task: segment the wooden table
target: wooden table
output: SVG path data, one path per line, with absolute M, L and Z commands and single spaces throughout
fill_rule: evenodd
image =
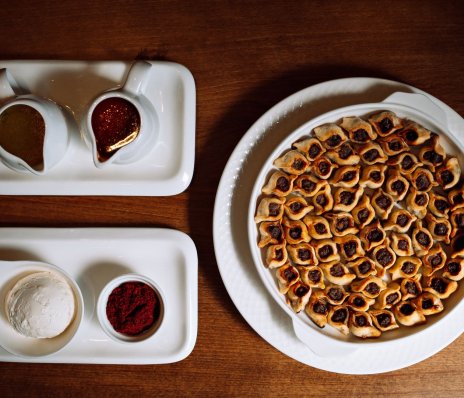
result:
M 382 77 L 407 83 L 431 93 L 464 116 L 464 4 L 460 1 L 378 1 L 248 2 L 202 1 L 127 2 L 121 1 L 52 1 L 47 3 L 17 0 L 2 5 L 0 21 L 0 54 L 3 59 L 40 59 L 131 60 L 135 58 L 173 61 L 186 65 L 194 75 L 197 87 L 197 139 L 195 176 L 187 191 L 174 197 L 82 197 L 0 196 L 0 225 L 32 227 L 86 227 L 95 226 L 176 228 L 189 234 L 196 243 L 199 255 L 199 330 L 195 349 L 187 359 L 175 364 L 155 366 L 63 365 L 0 363 L 0 396 L 126 396 L 130 395 L 173 396 L 328 396 L 376 396 L 380 394 L 400 396 L 456 396 L 464 394 L 464 371 L 462 365 L 464 338 L 460 338 L 433 357 L 406 369 L 376 376 L 356 376 L 338 375 L 305 366 L 280 353 L 257 335 L 240 315 L 226 292 L 215 261 L 211 227 L 215 194 L 222 171 L 234 147 L 254 121 L 272 106 L 289 95 L 313 84 L 336 78 L 356 76 Z

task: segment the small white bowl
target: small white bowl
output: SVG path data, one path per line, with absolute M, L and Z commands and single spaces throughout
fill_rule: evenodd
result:
M 125 274 L 112 280 L 104 287 L 99 296 L 97 306 L 97 316 L 101 326 L 104 331 L 109 337 L 118 342 L 127 343 L 134 343 L 144 341 L 150 338 L 158 331 L 162 324 L 165 311 L 165 300 L 163 295 L 157 284 L 149 278 L 138 274 Z M 140 334 L 133 336 L 123 334 L 116 331 L 111 324 L 106 315 L 106 310 L 108 299 L 114 289 L 126 282 L 141 282 L 151 287 L 155 292 L 160 302 L 160 310 L 158 318 L 150 328 Z
M 15 355 L 23 357 L 38 357 L 50 355 L 59 351 L 69 344 L 76 334 L 82 322 L 84 311 L 84 304 L 82 294 L 80 288 L 71 276 L 59 267 L 46 263 L 35 261 L 0 261 L 0 269 L 4 263 L 15 264 L 10 277 L 5 285 L 1 286 L 0 293 L 0 345 L 9 352 Z M 52 338 L 34 338 L 23 336 L 14 329 L 9 322 L 6 310 L 6 297 L 18 280 L 30 274 L 42 271 L 46 271 L 55 273 L 61 276 L 69 285 L 73 292 L 75 300 L 75 314 L 73 319 L 64 332 L 57 336 Z

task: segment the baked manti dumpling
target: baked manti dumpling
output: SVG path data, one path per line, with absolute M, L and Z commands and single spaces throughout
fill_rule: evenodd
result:
M 346 130 L 351 141 L 359 144 L 363 144 L 376 139 L 377 138 L 377 134 L 373 129 L 371 125 L 366 121 L 358 117 L 344 117 L 340 125 L 345 130 Z
M 423 165 L 413 153 L 408 151 L 399 154 L 399 155 L 389 158 L 387 162 L 388 165 L 397 167 L 400 173 L 406 176 L 411 174 L 419 167 Z
M 396 114 L 390 111 L 383 111 L 373 115 L 368 119 L 370 123 L 374 126 L 375 131 L 382 137 L 387 136 L 400 129 L 403 127 L 403 121 L 399 118 L 398 118 Z
M 287 174 L 281 171 L 275 171 L 271 176 L 268 181 L 266 185 L 262 189 L 262 193 L 269 195 L 275 195 L 281 197 L 287 196 L 292 190 L 293 186 L 293 182 L 296 178 L 296 176 Z
M 381 333 L 378 329 L 373 326 L 372 320 L 370 316 L 367 312 L 355 311 L 350 312 L 349 322 L 348 323 L 350 332 L 354 335 L 361 338 L 375 338 L 380 337 Z
M 364 187 L 375 189 L 380 188 L 383 184 L 385 180 L 385 173 L 388 167 L 387 165 L 383 164 L 372 164 L 374 165 L 367 166 L 363 168 L 362 174 L 360 178 L 359 184 Z
M 299 175 L 304 173 L 309 165 L 309 162 L 303 154 L 296 150 L 290 150 L 280 157 L 276 159 L 273 163 L 276 167 L 284 171 L 289 174 L 295 175 Z
M 386 234 L 379 221 L 377 220 L 366 227 L 362 228 L 360 232 L 360 239 L 362 243 L 365 250 L 369 251 L 374 248 L 380 245 L 384 242 L 386 238 Z
M 397 329 L 399 327 L 393 314 L 391 311 L 384 309 L 378 310 L 371 310 L 368 312 L 372 319 L 374 326 L 380 330 L 381 332 L 385 332 L 391 330 Z
M 392 169 L 389 173 L 385 186 L 386 193 L 387 193 L 396 201 L 401 201 L 406 195 L 409 189 L 409 185 L 410 185 L 408 181 L 405 177 L 401 175 L 397 169 Z
M 358 278 L 362 279 L 367 277 L 371 275 L 377 275 L 377 271 L 375 263 L 370 258 L 366 257 L 360 257 L 346 264 L 348 268 L 353 270 Z
M 347 307 L 343 305 L 336 305 L 338 306 L 331 307 L 329 311 L 328 318 L 328 323 L 333 327 L 340 331 L 342 334 L 347 335 L 349 334 L 348 320 L 349 318 L 349 311 Z
M 407 234 L 403 234 L 392 232 L 390 235 L 391 243 L 391 247 L 397 256 L 410 256 L 414 255 L 414 250 L 413 250 L 411 238 Z
M 299 176 L 294 180 L 293 185 L 293 193 L 298 193 L 307 198 L 314 197 L 318 192 L 322 190 L 328 186 L 328 182 L 326 180 L 322 180 L 312 175 L 304 174 Z
M 360 157 L 355 151 L 351 144 L 345 141 L 340 147 L 335 150 L 331 150 L 326 153 L 327 157 L 340 166 L 353 165 L 359 164 L 360 160 Z
M 324 277 L 322 270 L 318 266 L 312 265 L 314 266 L 299 266 L 298 269 L 300 275 L 301 281 L 305 284 L 309 286 L 313 289 L 316 288 L 323 289 L 325 288 Z
M 422 163 L 426 165 L 432 170 L 434 171 L 436 167 L 440 166 L 443 162 L 446 157 L 446 153 L 442 146 L 440 145 L 439 141 L 439 137 L 436 133 L 432 133 L 431 138 L 431 144 L 427 146 L 422 147 L 419 152 L 419 158 Z
M 359 232 L 355 225 L 355 221 L 350 213 L 342 212 L 338 212 L 336 213 L 327 213 L 323 216 L 328 220 L 332 234 L 336 236 L 344 236 L 350 234 L 355 234 Z
M 388 157 L 383 151 L 383 150 L 379 144 L 372 141 L 362 145 L 358 150 L 358 153 L 365 164 L 371 165 L 377 163 L 383 163 L 387 161 Z
M 354 292 L 358 292 L 363 294 L 369 298 L 377 298 L 381 292 L 387 288 L 386 282 L 378 277 L 372 275 L 368 277 L 359 281 L 352 282 L 351 289 Z
M 325 179 L 325 180 L 329 179 L 334 169 L 338 168 L 337 164 L 332 162 L 329 158 L 324 155 L 321 155 L 312 162 L 308 169 L 312 173 L 320 179 Z
M 347 137 L 341 128 L 337 124 L 333 123 L 328 123 L 314 128 L 314 133 L 317 138 L 329 149 L 335 149 L 341 146 L 343 142 L 347 141 Z
M 293 220 L 283 217 L 282 224 L 284 231 L 286 241 L 290 244 L 297 244 L 303 242 L 309 242 L 310 238 L 306 225 L 300 220 Z
M 356 275 L 350 272 L 348 268 L 339 261 L 333 261 L 325 263 L 320 263 L 320 267 L 323 271 L 325 277 L 330 283 L 338 285 L 347 285 L 351 283 L 355 279 Z
M 311 296 L 305 309 L 306 313 L 309 317 L 319 328 L 323 328 L 327 323 L 327 319 L 329 312 L 329 307 L 326 296 L 320 291 L 314 291 Z
M 419 257 L 423 257 L 432 248 L 433 244 L 433 239 L 430 233 L 427 228 L 423 227 L 421 220 L 416 220 L 415 224 L 415 228 L 413 230 L 412 235 L 412 239 L 413 247 L 415 252 Z
M 287 252 L 290 258 L 294 264 L 299 265 L 318 265 L 319 261 L 316 256 L 314 247 L 307 242 L 303 242 L 293 245 L 287 245 Z
M 384 229 L 387 231 L 392 231 L 401 233 L 405 233 L 409 230 L 413 223 L 413 222 L 417 220 L 417 217 L 409 212 L 403 209 L 398 209 L 393 210 L 387 220 L 384 224 Z
M 350 294 L 344 290 L 343 286 L 339 285 L 329 284 L 331 285 L 327 285 L 323 292 L 325 297 L 326 297 L 328 302 L 332 305 L 341 305 L 346 299 L 349 295 Z
M 452 227 L 451 237 L 455 238 L 454 237 L 464 230 L 464 208 L 459 208 L 457 209 L 452 211 L 450 215 L 450 220 Z
M 297 282 L 289 288 L 287 293 L 287 297 L 294 312 L 297 313 L 304 309 L 307 304 L 312 293 L 312 289 L 308 286 L 300 282 Z
M 419 271 L 422 266 L 422 261 L 418 257 L 412 256 L 405 256 L 403 257 L 398 257 L 393 266 L 388 270 L 391 274 L 391 279 L 394 280 L 398 280 L 398 279 L 414 277 Z
M 370 202 L 370 197 L 365 193 L 358 202 L 358 203 L 353 209 L 351 213 L 355 222 L 361 230 L 367 225 L 371 223 L 375 216 L 375 211 Z
M 259 230 L 260 236 L 258 244 L 259 247 L 262 248 L 270 244 L 279 244 L 283 243 L 284 239 L 284 232 L 280 221 L 273 221 L 269 222 L 262 222 L 259 226 Z
M 333 209 L 334 204 L 334 200 L 332 194 L 330 185 L 327 184 L 324 188 L 319 191 L 312 199 L 312 203 L 314 207 L 314 214 L 319 215 L 324 213 Z
M 391 135 L 383 138 L 380 142 L 380 144 L 385 154 L 389 156 L 394 156 L 398 154 L 409 150 L 409 147 L 400 135 L 396 134 Z
M 293 266 L 289 263 L 286 264 L 280 267 L 276 270 L 276 277 L 278 284 L 279 292 L 283 294 L 287 293 L 291 286 L 297 283 L 299 279 L 299 274 L 297 268 Z
M 395 316 L 397 321 L 403 325 L 410 326 L 422 324 L 426 322 L 426 319 L 422 311 L 418 309 L 416 305 L 412 302 L 408 301 L 402 301 L 393 307 L 393 312 Z
M 335 242 L 339 245 L 340 251 L 343 257 L 346 261 L 350 261 L 365 255 L 365 252 L 362 246 L 361 240 L 355 235 L 348 234 L 342 237 L 334 237 Z
M 321 216 L 313 215 L 306 215 L 303 219 L 303 221 L 307 227 L 309 235 L 312 239 L 318 240 L 332 238 L 332 233 L 327 219 Z
M 292 220 L 298 220 L 302 218 L 314 209 L 312 205 L 307 203 L 306 199 L 300 196 L 293 196 L 286 201 L 284 205 L 284 210 L 287 217 Z
M 423 219 L 428 212 L 428 206 L 430 198 L 429 194 L 425 192 L 420 192 L 413 188 L 411 188 L 409 193 L 406 198 L 406 206 L 409 211 L 414 214 L 416 218 Z
M 433 294 L 429 292 L 423 292 L 420 296 L 413 300 L 413 302 L 420 311 L 426 316 L 432 315 L 443 311 L 444 307 L 443 303 L 438 297 Z
M 329 182 L 335 187 L 341 187 L 350 188 L 355 186 L 358 184 L 360 176 L 360 165 L 354 165 L 352 166 L 343 166 L 337 169 L 333 174 Z
M 302 140 L 293 143 L 291 148 L 297 149 L 301 152 L 305 154 L 308 160 L 312 161 L 316 159 L 320 155 L 327 151 L 326 149 L 318 139 L 314 137 L 309 137 Z
M 434 240 L 439 242 L 443 242 L 448 245 L 451 241 L 450 237 L 452 230 L 451 224 L 448 219 L 444 218 L 438 218 L 433 215 L 429 213 L 425 218 L 427 225 L 429 231 Z
M 389 194 L 385 192 L 381 189 L 376 190 L 371 199 L 371 204 L 375 211 L 378 218 L 382 220 L 387 219 L 395 204 L 393 197 Z
M 283 215 L 284 211 L 284 207 L 285 199 L 277 197 L 263 197 L 258 206 L 255 217 L 255 222 L 259 223 L 263 221 L 276 221 L 281 219 Z
M 430 170 L 420 167 L 418 167 L 412 174 L 408 175 L 409 180 L 410 180 L 412 185 L 417 191 L 422 192 L 428 192 L 434 187 L 438 185 L 438 184 L 435 180 L 433 175 Z
M 456 187 L 447 193 L 448 200 L 451 206 L 451 211 L 453 211 L 459 208 L 464 208 L 464 187 L 462 186 L 461 186 L 457 188 Z
M 397 283 L 390 283 L 385 289 L 381 291 L 376 300 L 373 306 L 374 309 L 389 309 L 401 301 L 401 296 L 400 285 Z
M 284 242 L 283 244 L 271 245 L 267 247 L 266 258 L 266 263 L 269 268 L 274 268 L 279 267 L 283 265 L 287 262 L 288 258 L 288 254 Z
M 325 262 L 340 261 L 340 257 L 336 243 L 330 239 L 324 239 L 322 240 L 318 240 L 313 243 L 316 252 L 316 256 L 320 262 Z
M 333 210 L 336 211 L 349 212 L 357 205 L 359 200 L 363 193 L 363 188 L 359 186 L 360 187 L 348 188 L 337 188 L 334 194 L 334 203 Z
M 459 281 L 464 278 L 464 259 L 452 259 L 448 260 L 443 269 L 443 277 L 444 277 L 451 280 L 458 281 Z
M 402 296 L 402 300 L 408 300 L 416 297 L 422 293 L 422 287 L 420 282 L 421 274 L 417 274 L 412 278 L 406 278 L 402 279 L 400 285 L 400 289 Z
M 459 182 L 461 175 L 461 169 L 458 160 L 454 157 L 447 159 L 443 165 L 437 169 L 435 175 L 437 183 L 443 188 L 441 189 L 447 190 L 452 188 Z
M 346 301 L 346 305 L 352 310 L 357 311 L 368 311 L 369 307 L 375 303 L 375 299 L 369 299 L 362 294 L 360 293 L 353 293 L 351 294 L 350 294 Z
M 429 140 L 431 136 L 431 131 L 427 129 L 415 122 L 408 120 L 406 124 L 400 133 L 403 138 L 409 146 L 417 146 L 422 144 Z
M 447 218 L 449 212 L 451 208 L 451 205 L 448 198 L 433 191 L 429 192 L 429 198 L 428 209 L 431 213 L 437 217 L 442 218 Z
M 424 290 L 433 294 L 441 299 L 445 299 L 449 297 L 453 293 L 455 292 L 458 286 L 457 282 L 452 280 L 447 279 L 443 277 L 433 275 L 428 277 L 424 277 Z
M 386 270 L 390 268 L 394 265 L 396 260 L 396 256 L 395 252 L 391 249 L 390 244 L 390 239 L 387 237 L 381 245 L 377 246 L 372 250 L 371 257 L 378 266 Z

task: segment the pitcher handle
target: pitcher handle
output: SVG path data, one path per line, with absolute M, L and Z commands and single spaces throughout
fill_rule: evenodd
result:
M 122 89 L 136 96 L 144 92 L 149 79 L 149 75 L 151 71 L 152 64 L 148 62 L 144 61 L 137 61 L 132 65 Z
M 14 78 L 7 68 L 2 68 L 0 71 L 0 101 L 6 101 L 17 96 L 21 94 L 21 91 L 19 86 Z

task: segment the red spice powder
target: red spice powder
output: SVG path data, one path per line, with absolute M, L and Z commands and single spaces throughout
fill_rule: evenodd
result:
M 131 336 L 138 335 L 151 327 L 159 316 L 160 312 L 159 300 L 154 290 L 149 286 L 142 282 L 133 281 L 131 282 L 126 282 L 115 288 L 109 296 L 106 309 L 107 318 L 115 330 L 120 333 Z

